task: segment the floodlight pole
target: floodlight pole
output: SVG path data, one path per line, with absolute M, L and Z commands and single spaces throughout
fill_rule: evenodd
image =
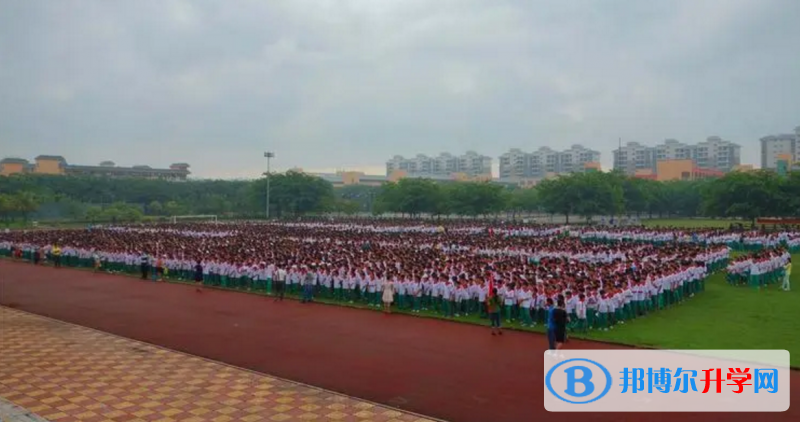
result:
M 264 157 L 266 158 L 267 162 L 266 185 L 266 219 L 269 220 L 270 216 L 270 160 L 276 156 L 273 152 L 264 152 Z

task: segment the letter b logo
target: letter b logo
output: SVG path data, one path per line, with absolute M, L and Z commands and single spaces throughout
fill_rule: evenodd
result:
M 584 366 L 573 366 L 565 369 L 564 371 L 567 377 L 567 386 L 564 392 L 573 397 L 585 397 L 590 395 L 594 392 L 595 388 L 594 384 L 591 381 L 592 375 L 592 371 L 588 368 Z M 580 384 L 583 386 L 579 389 L 576 389 L 576 384 Z M 575 373 L 579 371 L 579 376 Z
M 545 385 L 547 389 L 545 393 L 545 408 L 551 411 L 558 407 L 553 405 L 552 399 L 571 404 L 586 404 L 594 402 L 602 398 L 609 392 L 613 382 L 610 372 L 602 365 L 592 360 L 584 358 L 574 358 L 558 362 L 554 362 L 550 356 L 545 356 Z

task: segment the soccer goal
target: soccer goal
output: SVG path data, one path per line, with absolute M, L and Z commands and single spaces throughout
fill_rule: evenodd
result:
M 173 216 L 169 219 L 173 225 L 179 222 L 209 222 L 218 223 L 217 215 L 182 215 L 180 216 Z

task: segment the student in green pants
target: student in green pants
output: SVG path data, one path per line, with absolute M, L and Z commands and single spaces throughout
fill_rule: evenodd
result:
M 585 333 L 588 329 L 587 312 L 587 308 L 586 297 L 584 293 L 580 293 L 578 297 L 578 301 L 576 304 L 576 310 L 577 322 L 575 328 L 578 332 Z
M 609 310 L 608 299 L 604 292 L 601 291 L 598 299 L 597 310 L 597 329 L 607 331 L 609 326 L 608 313 Z
M 511 322 L 513 317 L 513 307 L 515 303 L 516 299 L 514 287 L 512 284 L 506 287 L 505 291 L 502 296 L 503 296 L 504 303 L 505 319 L 507 322 Z

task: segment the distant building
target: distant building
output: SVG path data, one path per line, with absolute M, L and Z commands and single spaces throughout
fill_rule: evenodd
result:
M 782 134 L 765 136 L 760 139 L 761 147 L 761 169 L 767 169 L 776 170 L 778 166 L 778 162 L 789 156 L 793 162 L 798 160 L 798 139 L 800 139 L 800 127 L 798 127 L 795 134 Z
M 695 161 L 690 159 L 683 159 L 681 160 L 668 160 L 658 161 L 655 180 L 661 181 L 682 180 L 689 181 L 710 178 L 716 178 L 724 176 L 724 171 L 713 169 L 706 169 L 699 167 Z
M 682 143 L 674 139 L 667 139 L 661 144 L 656 146 L 656 161 L 671 160 L 679 160 L 694 159 L 695 150 L 694 146 Z
M 423 154 L 419 154 L 412 158 L 407 158 L 397 155 L 386 162 L 386 175 L 389 175 L 396 171 L 402 171 L 411 176 L 439 176 L 448 177 L 453 174 L 460 173 L 466 174 L 470 177 L 483 177 L 491 174 L 492 161 L 491 157 L 481 155 L 473 151 L 469 151 L 459 157 L 448 153 L 443 153 L 435 157 L 430 157 Z
M 580 145 L 572 145 L 570 149 L 563 151 L 556 151 L 548 147 L 542 147 L 532 153 L 526 153 L 519 149 L 512 149 L 499 157 L 499 175 L 501 180 L 539 180 L 554 175 L 585 171 L 590 168 L 592 171 L 599 170 L 600 152 L 588 149 Z
M 17 158 L 5 158 L 0 161 L 0 176 L 8 176 L 13 174 L 26 173 L 30 171 L 32 167 L 28 160 Z
M 475 177 L 479 178 L 488 175 L 491 177 L 492 171 L 492 158 L 490 157 L 481 155 L 474 151 L 467 151 L 466 153 L 458 157 L 457 169 L 456 173 L 462 173 L 470 177 Z
M 556 173 L 559 174 L 579 172 L 583 172 L 587 169 L 587 165 L 592 168 L 596 168 L 595 165 L 589 163 L 599 163 L 600 157 L 600 152 L 586 148 L 581 145 L 575 144 L 570 147 L 572 148 L 558 153 L 557 166 Z
M 694 146 L 694 159 L 697 165 L 701 169 L 728 172 L 737 166 L 741 164 L 741 146 L 730 141 L 724 140 L 717 136 L 712 136 L 707 138 L 705 142 L 701 142 Z
M 336 188 L 353 185 L 379 186 L 390 180 L 387 176 L 375 175 L 368 175 L 362 172 L 354 171 L 339 171 L 335 173 L 308 173 L 311 175 L 319 177 L 329 182 Z M 293 170 L 303 172 L 299 168 Z
M 530 154 L 530 177 L 536 178 L 536 179 L 544 177 L 548 174 L 558 174 L 560 169 L 559 158 L 559 153 L 556 151 L 548 147 L 541 147 Z
M 654 147 L 644 146 L 635 142 L 630 142 L 623 147 L 614 151 L 614 168 L 630 175 L 642 174 L 642 171 L 651 170 L 656 174 L 659 161 L 677 161 L 692 160 L 698 168 L 705 170 L 728 172 L 741 164 L 740 152 L 741 148 L 738 144 L 724 140 L 717 136 L 711 136 L 704 141 L 694 145 L 682 143 L 674 139 L 668 139 Z
M 26 159 L 8 158 L 0 160 L 0 175 L 30 174 L 65 175 L 107 177 L 127 177 L 170 180 L 185 180 L 190 173 L 188 163 L 174 163 L 167 169 L 158 169 L 142 165 L 130 167 L 119 167 L 110 161 L 103 161 L 98 166 L 78 165 L 68 164 L 64 157 L 60 156 L 41 155 L 34 158 L 34 163 L 29 163 Z
M 502 179 L 511 179 L 515 178 L 519 179 L 531 177 L 531 154 L 526 153 L 519 149 L 514 148 L 499 157 L 499 177 Z
M 639 171 L 644 170 L 656 171 L 656 148 L 646 146 L 642 145 L 637 142 L 628 142 L 627 144 L 613 151 L 613 168 L 626 174 L 633 176 Z
M 743 172 L 751 172 L 756 170 L 752 164 L 740 164 L 742 165 L 735 166 L 732 170 L 732 171 Z

